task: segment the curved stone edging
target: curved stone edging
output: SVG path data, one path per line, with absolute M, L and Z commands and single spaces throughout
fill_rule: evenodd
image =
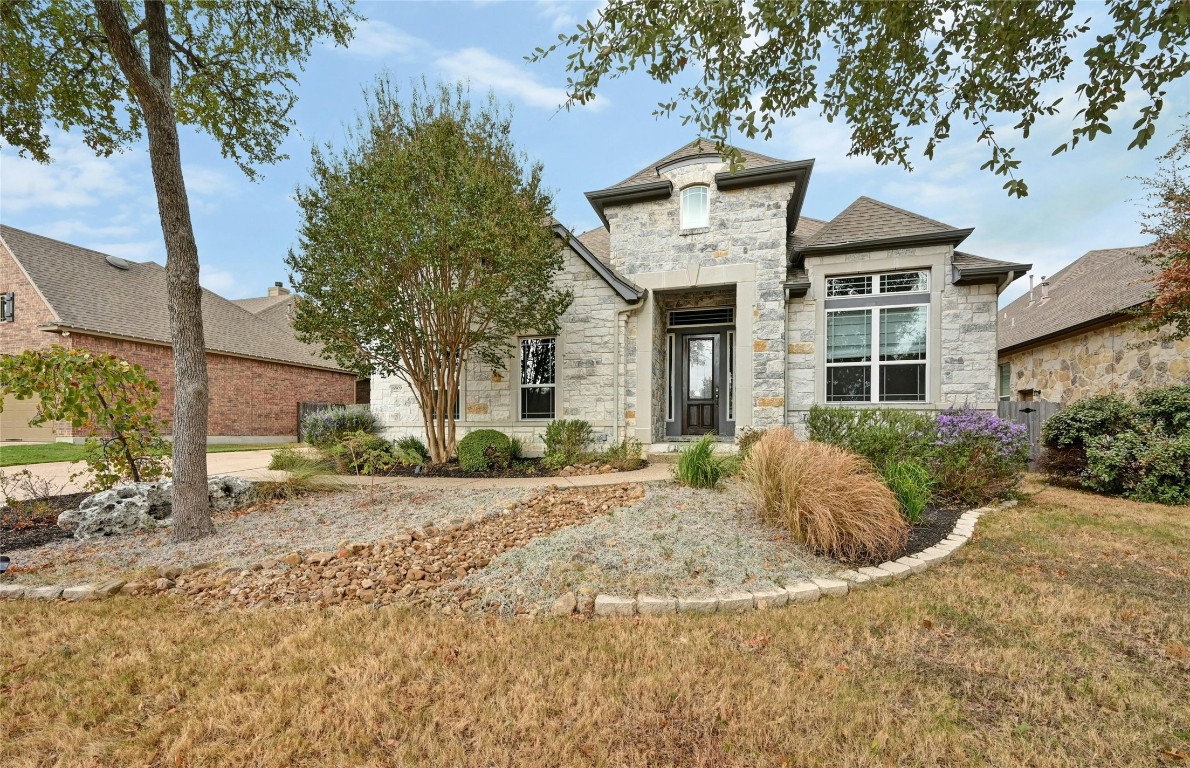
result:
M 906 578 L 947 560 L 972 538 L 977 520 L 993 507 L 980 507 L 963 513 L 948 536 L 937 544 L 915 553 L 871 567 L 838 570 L 832 578 L 815 578 L 785 587 L 749 592 L 675 598 L 641 594 L 634 598 L 600 594 L 595 597 L 593 614 L 597 617 L 606 617 L 684 613 L 736 612 L 756 609 L 761 610 L 799 603 L 816 602 L 821 596 L 845 596 L 849 591 L 866 589 L 876 585 Z M 998 507 L 1008 508 L 1016 505 L 1016 501 L 1004 501 Z

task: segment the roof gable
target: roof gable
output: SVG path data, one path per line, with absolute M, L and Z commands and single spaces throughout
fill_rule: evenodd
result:
M 709 162 L 723 162 L 715 147 L 715 142 L 698 138 L 643 168 L 617 184 L 612 185 L 609 189 L 630 187 L 657 181 L 661 178 L 658 168 L 684 159 L 708 156 Z M 770 165 L 777 165 L 786 162 L 749 150 L 737 148 L 744 160 L 744 169 L 754 169 Z
M 807 247 L 837 246 L 874 240 L 946 233 L 958 233 L 963 231 L 946 224 L 865 196 L 861 196 L 819 230 L 815 235 L 806 242 Z

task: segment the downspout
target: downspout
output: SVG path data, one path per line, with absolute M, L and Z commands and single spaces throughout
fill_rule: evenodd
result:
M 613 354 L 613 381 L 614 403 L 613 438 L 614 444 L 619 445 L 621 441 L 621 434 L 624 410 L 621 398 L 623 390 L 620 378 L 621 317 L 624 317 L 623 329 L 625 336 L 627 331 L 627 313 L 633 312 L 641 308 L 644 304 L 646 298 L 642 297 L 636 303 L 615 311 L 615 320 Z

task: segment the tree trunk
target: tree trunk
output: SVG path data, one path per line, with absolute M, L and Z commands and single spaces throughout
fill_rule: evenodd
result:
M 175 375 L 175 404 L 173 428 L 173 539 L 178 542 L 194 540 L 214 533 L 207 487 L 206 444 L 209 394 L 202 321 L 198 255 L 183 176 L 175 112 L 172 102 L 166 7 L 158 0 L 145 1 L 145 30 L 148 37 L 150 60 L 148 68 L 134 41 L 119 0 L 94 0 L 96 11 L 114 57 L 130 85 L 142 111 L 148 140 L 152 172 L 167 255 L 166 279 Z

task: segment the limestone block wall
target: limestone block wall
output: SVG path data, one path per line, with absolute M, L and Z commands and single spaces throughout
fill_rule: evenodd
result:
M 1056 402 L 1064 405 L 1084 397 L 1112 393 L 1130 396 L 1142 389 L 1174 385 L 1190 385 L 1190 338 L 1177 341 L 1155 342 L 1160 333 L 1139 331 L 1125 318 L 1034 347 L 1002 355 L 999 362 L 1011 365 L 1011 400 L 1022 400 L 1021 391 L 1039 390 L 1034 399 Z
M 583 418 L 591 423 L 599 441 L 610 441 L 615 433 L 617 381 L 624 381 L 615 372 L 616 311 L 624 305 L 611 288 L 571 250 L 567 249 L 564 268 L 557 278 L 558 284 L 573 290 L 574 300 L 560 321 L 561 331 L 557 338 L 555 418 Z M 502 370 L 494 370 L 477 359 L 466 360 L 461 395 L 460 419 L 456 422 L 459 437 L 474 429 L 493 428 L 522 439 L 528 455 L 540 454 L 543 449 L 542 435 L 549 420 L 522 420 L 518 418 L 519 342 L 513 338 L 513 347 Z M 372 381 L 372 409 L 381 425 L 383 436 L 393 439 L 411 434 L 426 439 L 419 406 L 410 387 L 398 378 L 374 377 Z
M 924 268 L 930 272 L 930 298 L 927 364 L 927 402 L 882 406 L 918 410 L 937 410 L 968 403 L 982 409 L 995 409 L 997 286 L 993 283 L 964 286 L 953 285 L 951 265 L 953 250 L 950 246 L 923 247 L 809 257 L 806 266 L 811 286 L 805 297 L 791 300 L 786 309 L 786 338 L 787 422 L 803 433 L 808 410 L 815 404 L 825 404 L 825 344 L 826 312 L 824 304 L 827 277 Z
M 612 264 L 622 275 L 651 290 L 647 306 L 630 318 L 629 335 L 654 346 L 632 357 L 630 379 L 637 383 L 627 405 L 638 438 L 658 441 L 664 433 L 664 423 L 657 418 L 664 401 L 652 361 L 664 357 L 664 332 L 658 326 L 655 292 L 657 286 L 669 290 L 733 285 L 737 286 L 737 385 L 746 402 L 737 403 L 737 428 L 752 425 L 765 428 L 783 422 L 785 406 L 785 311 L 782 285 L 786 268 L 786 209 L 796 185 L 789 183 L 726 191 L 716 189 L 713 176 L 728 166 L 716 160 L 676 167 L 662 172 L 675 186 L 670 198 L 606 208 L 610 228 Z M 680 224 L 680 190 L 695 183 L 709 186 L 709 227 L 682 231 Z M 641 339 L 640 329 L 648 327 L 647 339 Z M 741 326 L 750 330 L 741 335 Z

